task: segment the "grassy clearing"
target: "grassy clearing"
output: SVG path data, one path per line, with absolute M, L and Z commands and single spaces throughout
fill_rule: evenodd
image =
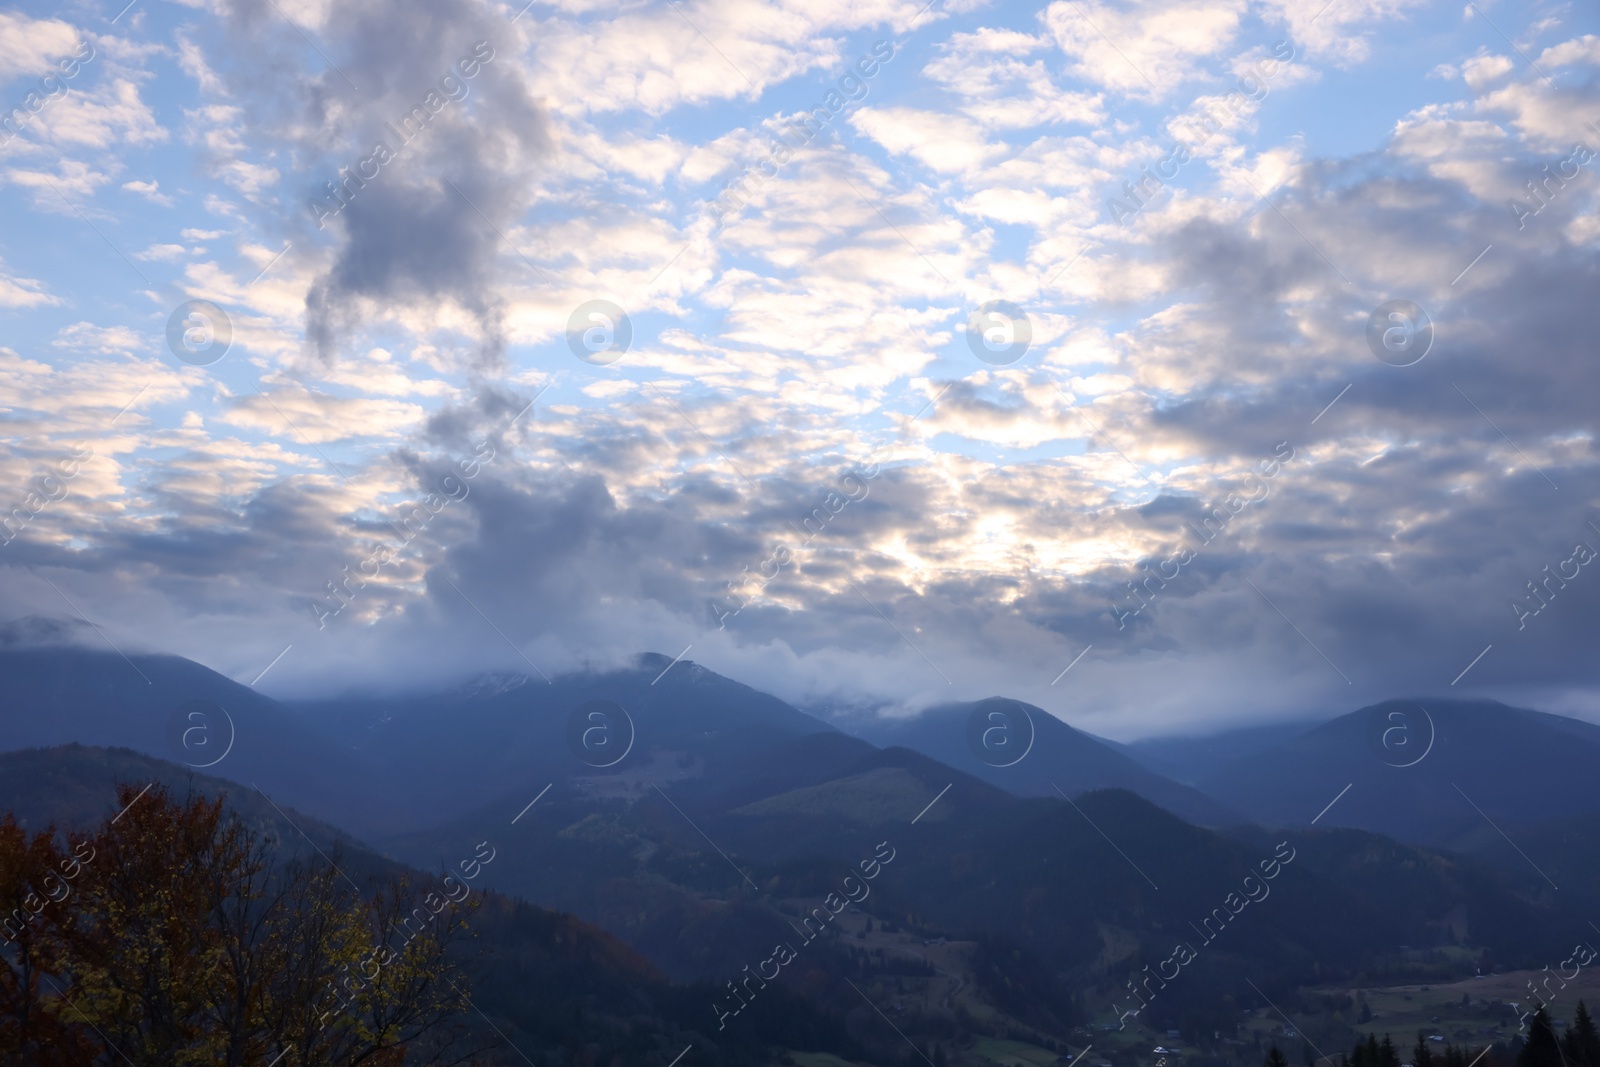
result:
M 789 1051 L 788 1055 L 798 1067 L 858 1067 L 860 1066 L 828 1053 Z
M 960 1060 L 954 1061 L 964 1065 L 999 1065 L 1003 1067 L 1049 1067 L 1057 1062 L 1057 1054 L 1036 1046 L 1022 1042 L 990 1038 L 979 1038 L 972 1048 L 964 1051 Z

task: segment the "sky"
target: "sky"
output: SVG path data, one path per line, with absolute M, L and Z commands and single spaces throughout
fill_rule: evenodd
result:
M 0 616 L 85 617 L 109 646 L 180 653 L 277 697 L 446 683 L 488 669 L 541 675 L 617 665 L 646 650 L 686 658 L 812 709 L 909 711 L 1004 693 L 1117 740 L 1339 713 L 1394 696 L 1479 696 L 1600 719 L 1595 415 L 1600 233 L 1600 15 L 1591 3 L 1430 0 L 816 0 L 490 3 L 476 0 L 76 0 L 0 7 L 0 518 Z

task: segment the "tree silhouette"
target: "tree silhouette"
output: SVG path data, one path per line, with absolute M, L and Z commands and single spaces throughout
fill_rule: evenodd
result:
M 1287 1059 L 1283 1052 L 1274 1044 L 1270 1048 L 1264 1062 L 1264 1067 L 1289 1067 Z
M 1529 1025 L 1529 1035 L 1517 1057 L 1516 1067 L 1563 1067 L 1564 1061 L 1561 1048 L 1545 1008 L 1541 1004 Z
M 1573 1023 L 1562 1039 L 1562 1049 L 1569 1067 L 1600 1067 L 1600 1037 L 1583 1001 L 1578 1000 Z

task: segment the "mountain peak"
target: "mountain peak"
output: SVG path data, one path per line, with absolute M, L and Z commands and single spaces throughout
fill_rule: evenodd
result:
M 533 680 L 527 675 L 514 672 L 486 672 L 470 679 L 461 686 L 459 692 L 461 696 L 470 699 L 488 699 L 521 688 Z
M 636 669 L 651 673 L 653 677 L 672 667 L 674 674 L 681 671 L 692 678 L 708 673 L 707 669 L 692 661 L 673 657 L 658 652 L 644 652 L 635 657 L 634 662 Z

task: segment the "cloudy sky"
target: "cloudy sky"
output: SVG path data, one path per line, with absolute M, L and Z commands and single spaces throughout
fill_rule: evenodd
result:
M 1600 17 L 1593 4 L 1544 0 L 974 0 L 495 2 L 476 0 L 74 0 L 0 8 L 0 379 L 3 615 L 88 616 L 116 645 L 184 653 L 278 695 L 445 679 L 495 667 L 550 674 L 654 651 L 687 658 L 809 706 L 907 709 L 1003 692 L 1109 737 L 1338 712 L 1396 694 L 1480 694 L 1600 718 L 1595 417 L 1600 231 Z

